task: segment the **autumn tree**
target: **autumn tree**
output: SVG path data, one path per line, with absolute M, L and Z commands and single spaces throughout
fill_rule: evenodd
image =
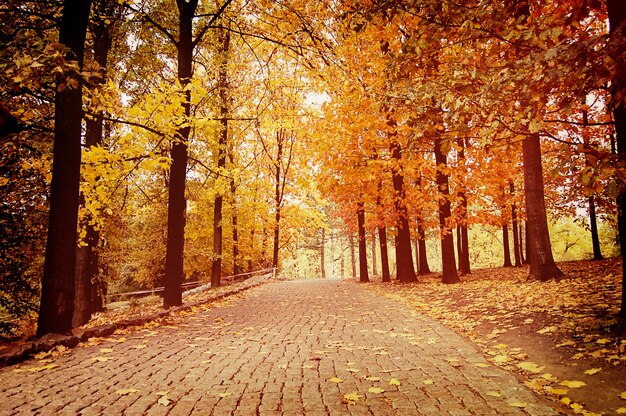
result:
M 75 73 L 59 79 L 55 99 L 55 118 L 54 143 L 49 223 L 44 270 L 42 281 L 42 292 L 37 331 L 38 336 L 53 332 L 64 332 L 72 328 L 72 320 L 74 309 L 74 279 L 75 273 L 81 154 L 82 90 L 79 74 L 83 64 L 85 40 L 91 4 L 91 0 L 64 0 L 62 18 L 59 27 L 59 42 L 67 47 L 66 58 L 76 62 Z

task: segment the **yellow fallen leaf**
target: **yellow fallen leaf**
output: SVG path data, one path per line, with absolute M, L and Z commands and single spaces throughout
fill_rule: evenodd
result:
M 344 380 L 340 378 L 336 377 L 332 377 L 334 378 L 329 378 L 328 381 L 335 383 L 340 383 L 344 382 Z
M 611 340 L 606 338 L 602 338 L 597 340 L 596 339 L 596 343 L 601 344 L 599 345 L 603 345 L 611 342 Z
M 353 405 L 357 403 L 363 396 L 359 395 L 356 391 L 351 393 L 345 394 L 343 396 L 344 402 L 350 405 Z
M 545 373 L 540 376 L 541 377 L 549 381 L 555 382 L 559 379 L 550 373 Z
M 401 385 L 400 381 L 399 380 L 395 378 L 391 378 L 389 382 L 390 385 L 393 385 L 397 386 Z
M 550 386 L 546 386 L 545 389 L 547 392 L 552 394 L 559 395 L 565 395 L 570 391 L 567 389 L 556 389 Z
M 166 395 L 164 395 L 160 397 L 157 402 L 158 404 L 167 407 L 171 402 L 172 401 L 168 399 Z
M 366 379 L 364 380 L 371 381 L 380 381 L 380 377 L 369 376 L 364 378 Z
M 378 394 L 385 392 L 386 391 L 382 388 L 376 387 L 370 387 L 368 390 L 368 392 Z
M 555 326 L 547 326 L 537 331 L 537 333 L 541 334 L 545 334 L 554 332 L 559 328 Z
M 572 408 L 575 412 L 576 413 L 580 413 L 582 411 L 583 407 L 583 406 L 578 403 L 574 403 L 576 402 L 570 404 L 570 408 Z
M 16 369 L 12 370 L 15 372 L 39 372 L 49 370 L 54 368 L 58 366 L 57 364 L 47 364 L 47 365 L 35 367 L 23 368 Z
M 546 367 L 544 366 L 539 366 L 535 363 L 530 361 L 524 361 L 517 364 L 517 366 L 523 370 L 526 371 L 536 374 L 541 372 Z
M 619 414 L 626 414 L 626 407 L 623 407 L 616 409 L 616 413 Z
M 620 396 L 621 399 L 625 399 L 626 401 L 626 391 L 625 391 L 621 393 Z
M 568 380 L 564 380 L 559 384 L 570 388 L 580 388 L 587 385 L 585 382 L 574 380 L 572 381 Z
M 347 372 L 348 371 L 352 373 L 357 373 L 361 370 L 354 368 L 347 368 Z
M 509 356 L 505 355 L 496 355 L 493 359 L 494 362 L 497 363 L 504 363 L 510 361 L 511 359 Z
M 478 363 L 474 364 L 475 367 L 484 368 L 490 367 L 489 366 L 489 364 L 485 363 Z
M 595 374 L 601 371 L 603 369 L 599 368 L 593 368 L 584 371 L 584 374 L 591 375 Z
M 496 345 L 495 344 L 494 348 L 499 349 L 505 349 L 507 348 L 507 344 L 501 343 Z
M 500 397 L 503 395 L 499 392 L 495 391 L 488 391 L 485 393 L 487 396 L 496 397 Z
M 137 344 L 139 345 L 135 345 L 130 348 L 137 349 L 143 349 L 147 347 L 147 345 L 145 344 Z
M 227 392 L 223 392 L 218 394 L 218 397 L 223 398 L 227 397 L 233 394 L 228 392 Z
M 524 408 L 528 406 L 528 403 L 524 402 L 509 402 L 509 405 L 512 407 L 520 408 Z
M 573 341 L 569 340 L 555 345 L 555 347 L 560 348 L 560 347 L 569 346 L 574 346 L 577 344 Z
M 98 356 L 92 358 L 95 359 L 93 360 L 100 362 L 105 362 L 111 359 L 110 357 Z
M 427 385 L 431 385 L 434 384 L 434 380 L 430 379 L 427 379 L 422 382 Z
M 560 402 L 564 404 L 569 406 L 571 403 L 571 399 L 568 398 L 568 397 L 564 397 L 560 399 Z
M 112 353 L 113 351 L 113 349 L 111 348 L 102 348 L 101 347 L 100 352 L 105 353 Z
M 122 395 L 126 395 L 138 392 L 139 390 L 133 388 L 129 388 L 127 389 L 120 389 L 115 391 L 115 394 Z

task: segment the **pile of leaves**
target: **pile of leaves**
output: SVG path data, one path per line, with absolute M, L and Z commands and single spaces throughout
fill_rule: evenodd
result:
M 377 292 L 410 305 L 415 311 L 441 321 L 457 332 L 469 338 L 480 347 L 489 361 L 516 373 L 528 387 L 538 393 L 559 401 L 565 407 L 583 415 L 614 414 L 626 414 L 626 378 L 622 377 L 626 369 L 626 338 L 614 331 L 621 293 L 621 262 L 617 259 L 559 263 L 568 278 L 560 281 L 542 282 L 528 279 L 528 268 L 499 268 L 478 270 L 463 278 L 463 283 L 456 285 L 443 285 L 436 273 L 421 278 L 419 283 L 411 285 L 379 284 L 372 286 Z

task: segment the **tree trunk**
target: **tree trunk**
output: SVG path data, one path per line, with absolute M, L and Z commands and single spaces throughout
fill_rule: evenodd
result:
M 600 243 L 599 239 L 597 223 L 596 215 L 595 200 L 594 196 L 590 196 L 588 199 L 589 215 L 589 221 L 592 240 L 593 256 L 594 260 L 602 260 L 603 258 L 601 251 Z
M 376 231 L 375 231 L 373 232 L 372 233 L 371 245 L 372 259 L 372 274 L 374 277 L 378 275 L 377 269 L 377 265 L 376 244 Z
M 443 141 L 439 136 L 435 141 L 435 157 L 437 174 L 436 181 L 441 196 L 439 206 L 439 217 L 441 241 L 442 261 L 442 282 L 447 284 L 460 282 L 457 272 L 452 233 L 446 224 L 451 215 L 451 206 L 449 196 L 450 195 L 448 181 L 448 175 L 443 171 L 447 165 L 447 158 L 442 149 Z
M 393 140 L 391 146 L 391 156 L 394 162 L 392 169 L 392 181 L 394 189 L 394 202 L 397 219 L 396 254 L 396 272 L 398 280 L 404 283 L 416 282 L 417 278 L 414 268 L 411 247 L 410 229 L 408 219 L 408 211 L 406 205 L 406 192 L 404 182 L 404 177 L 401 171 L 398 167 L 401 163 L 401 148 L 397 142 Z
M 320 264 L 321 278 L 324 279 L 326 278 L 325 269 L 325 230 L 323 227 L 321 230 L 320 255 L 321 259 Z
M 218 89 L 220 105 L 220 125 L 217 156 L 217 170 L 219 174 L 222 174 L 226 166 L 226 162 L 228 141 L 228 116 L 229 112 L 228 97 L 228 88 L 229 90 L 227 69 L 230 37 L 230 33 L 227 29 L 221 28 L 218 33 L 220 53 L 221 60 L 218 72 Z M 223 196 L 219 190 L 215 197 L 214 202 L 213 233 L 213 257 L 211 276 L 211 287 L 217 287 L 221 285 L 223 246 Z
M 381 226 L 376 229 L 378 229 L 379 241 L 381 256 L 381 264 L 382 282 L 391 282 L 389 263 L 387 241 L 387 236 L 386 227 Z
M 457 227 L 457 234 L 458 267 L 459 275 L 465 275 L 471 273 L 468 242 L 468 207 L 466 193 L 466 186 L 464 181 L 462 180 L 458 194 L 460 205 L 459 209 L 460 213 L 459 218 L 459 224 Z M 459 147 L 458 157 L 459 161 L 459 165 L 463 170 L 463 175 L 467 176 L 467 170 L 465 166 L 465 139 L 460 137 L 456 140 Z
M 73 326 L 76 327 L 84 324 L 89 321 L 91 314 L 102 309 L 102 300 L 98 293 L 98 267 L 99 259 L 97 247 L 99 242 L 99 232 L 87 218 L 84 226 L 86 230 L 84 245 L 78 247 L 75 290 L 75 305 L 73 319 Z M 92 84 L 97 87 L 104 83 L 109 53 L 111 46 L 111 26 L 106 21 L 105 17 L 112 17 L 114 8 L 104 0 L 99 0 L 94 6 L 102 17 L 92 25 L 91 30 L 93 38 L 93 46 L 94 60 L 98 67 L 98 75 L 92 76 Z M 103 111 L 98 111 L 94 118 L 86 118 L 85 148 L 101 145 L 103 138 Z M 81 206 L 85 199 L 81 196 Z
M 357 204 L 357 213 L 358 235 L 359 264 L 359 282 L 363 283 L 365 282 L 369 282 L 367 259 L 366 234 L 365 227 L 364 204 L 360 200 Z
M 593 256 L 594 260 L 599 260 L 603 259 L 600 246 L 597 224 L 595 203 L 595 199 L 593 195 L 588 197 L 588 201 L 589 223 L 592 241 Z M 585 131 L 585 127 L 583 127 L 583 142 L 586 149 L 590 149 L 590 145 L 589 134 Z M 588 111 L 584 110 L 583 113 L 583 124 L 588 125 Z M 587 155 L 585 158 L 585 163 L 588 168 L 591 164 Z
M 508 225 L 507 223 L 503 223 L 502 228 L 503 248 L 503 252 L 504 258 L 503 267 L 512 267 L 513 265 L 511 261 L 510 250 L 509 236 Z
M 419 251 L 418 274 L 421 275 L 426 275 L 431 273 L 428 262 L 427 256 L 425 234 L 422 217 L 417 217 L 417 230 Z
M 615 133 L 618 156 L 620 162 L 626 163 L 626 105 L 624 102 L 624 94 L 626 90 L 626 64 L 618 55 L 615 59 L 618 66 L 611 87 L 611 93 L 615 102 L 612 103 L 613 113 L 615 124 Z M 622 259 L 622 290 L 621 307 L 618 314 L 618 318 L 622 327 L 626 327 L 626 188 L 622 185 L 619 190 L 617 199 L 618 211 L 618 224 L 620 247 L 620 252 Z M 619 45 L 623 45 L 626 40 L 626 9 L 621 0 L 607 0 L 609 22 L 612 41 Z M 614 49 L 618 51 L 623 51 L 623 47 Z M 617 101 L 617 97 L 621 97 L 621 101 Z
M 170 181 L 168 196 L 168 225 L 164 285 L 163 304 L 165 308 L 182 305 L 182 285 L 184 270 L 184 232 L 186 220 L 186 204 L 185 193 L 187 158 L 187 145 L 190 134 L 190 127 L 187 123 L 178 128 L 176 139 L 172 145 L 171 154 Z M 191 93 L 186 87 L 191 81 L 193 74 L 193 18 L 199 0 L 176 0 L 179 12 L 179 40 L 177 44 L 178 62 L 178 78 L 181 88 L 184 92 L 183 113 L 186 118 L 191 117 Z
M 523 263 L 521 249 L 521 237 L 518 230 L 519 229 L 517 215 L 517 209 L 514 201 L 511 206 L 512 228 L 513 238 L 513 242 L 515 267 L 521 267 Z M 513 197 L 515 192 L 514 184 L 512 180 L 509 180 L 509 188 L 511 196 Z
M 349 230 L 349 240 L 350 248 L 351 260 L 352 278 L 356 278 L 356 256 L 355 249 L 353 232 Z
M 238 221 L 238 216 L 236 194 L 236 189 L 235 180 L 231 178 L 230 185 L 231 189 L 232 205 L 232 235 L 233 243 L 232 241 L 233 259 L 233 275 L 239 275 L 241 272 L 241 268 L 239 264 L 239 256 Z
M 62 333 L 71 329 L 74 309 L 77 231 L 81 154 L 82 93 L 81 81 L 77 79 L 78 87 L 56 88 L 55 97 L 55 116 L 52 177 L 50 200 L 49 222 L 37 332 L 38 336 L 53 332 Z M 80 69 L 83 65 L 84 47 L 91 4 L 90 0 L 80 1 L 64 0 L 59 31 L 59 42 L 69 48 L 69 59 L 77 61 Z M 60 87 L 63 81 L 58 81 Z
M 551 248 L 544 197 L 544 187 L 541 160 L 540 138 L 538 134 L 532 134 L 523 139 L 523 152 L 525 189 L 527 220 L 527 236 L 529 251 L 530 275 L 537 280 L 543 281 L 562 278 L 563 274 L 554 261 Z

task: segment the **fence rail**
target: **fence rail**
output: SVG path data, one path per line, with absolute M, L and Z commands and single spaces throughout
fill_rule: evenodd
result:
M 264 275 L 268 275 L 268 278 L 276 278 L 276 268 L 269 268 L 261 270 L 222 277 L 219 282 L 223 285 L 228 284 L 232 284 L 246 280 L 252 277 Z M 119 293 L 110 294 L 106 295 L 107 303 L 117 300 L 150 296 L 164 291 L 164 287 L 155 287 L 155 288 L 144 290 Z M 196 293 L 211 288 L 211 282 L 192 281 L 194 282 L 187 282 L 182 284 L 183 294 L 191 294 L 191 292 Z M 201 289 L 194 292 L 192 292 L 197 289 Z

